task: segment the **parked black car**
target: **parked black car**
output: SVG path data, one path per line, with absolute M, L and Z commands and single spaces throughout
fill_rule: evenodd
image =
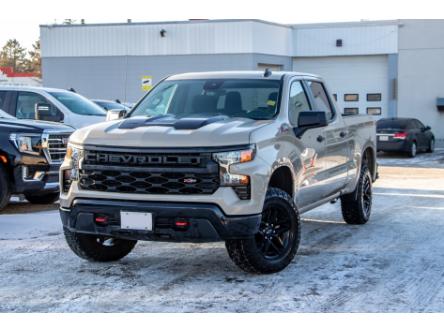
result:
M 0 210 L 4 208 L 13 194 L 24 194 L 27 200 L 32 203 L 45 204 L 55 202 L 59 196 L 59 168 L 65 156 L 68 138 L 73 131 L 71 127 L 57 123 L 29 120 L 20 120 L 0 110 Z
M 418 152 L 433 152 L 435 145 L 435 138 L 430 126 L 425 126 L 422 122 L 417 119 L 411 118 L 384 118 L 377 121 L 377 150 L 385 152 L 405 152 L 411 157 L 415 157 Z

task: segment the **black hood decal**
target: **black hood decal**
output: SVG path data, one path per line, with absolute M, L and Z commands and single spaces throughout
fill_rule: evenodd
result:
M 177 119 L 171 116 L 165 115 L 163 116 L 157 116 L 149 118 L 130 118 L 123 121 L 119 124 L 119 129 L 134 129 L 140 127 L 156 126 L 173 127 L 178 130 L 190 130 L 197 129 L 212 123 L 229 119 L 225 116 L 217 116 L 206 118 L 187 118 Z

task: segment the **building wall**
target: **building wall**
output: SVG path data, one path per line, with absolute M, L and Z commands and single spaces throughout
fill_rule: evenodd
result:
M 357 22 L 347 23 L 317 24 L 297 25 L 293 26 L 295 30 L 293 36 L 294 54 L 299 57 L 343 56 L 354 55 L 367 55 L 390 54 L 397 52 L 398 34 L 398 26 L 396 21 L 387 21 L 383 22 Z M 336 39 L 341 39 L 343 43 L 343 47 L 336 47 Z
M 366 114 L 368 107 L 381 107 L 382 116 L 387 116 L 388 112 L 389 90 L 389 81 L 388 76 L 389 72 L 388 61 L 388 56 L 384 55 L 372 55 L 370 56 L 352 56 L 320 57 L 312 57 L 294 58 L 293 65 L 293 69 L 296 71 L 313 73 L 322 76 L 326 81 L 331 93 L 336 94 L 338 99 L 337 106 L 342 114 L 345 108 L 359 108 L 359 114 Z M 382 102 L 367 102 L 367 93 L 380 93 L 382 96 Z M 359 94 L 359 101 L 355 102 L 344 102 L 344 94 Z
M 438 144 L 444 146 L 444 112 L 437 111 L 436 104 L 437 97 L 444 97 L 444 20 L 406 20 L 401 22 L 401 26 L 399 30 L 398 75 L 398 115 L 406 117 L 415 117 L 421 120 L 426 124 L 431 126 L 436 136 L 439 140 Z
M 200 71 L 237 70 L 256 70 L 259 63 L 282 65 L 283 70 L 291 70 L 291 57 L 260 54 L 210 54 L 208 55 L 173 55 L 151 56 L 111 56 L 89 57 L 47 57 L 42 59 L 44 86 L 62 88 L 74 88 L 78 92 L 90 98 L 113 99 L 117 98 L 123 101 L 135 102 L 144 95 L 141 86 L 141 80 L 143 76 L 152 76 L 154 84 L 167 76 L 178 73 Z
M 215 54 L 263 53 L 287 56 L 291 56 L 292 50 L 292 45 L 291 41 L 292 31 L 291 27 L 255 20 L 214 20 L 210 21 L 197 21 L 152 23 L 108 24 L 40 26 L 42 57 L 123 56 L 129 55 L 133 56 Z M 164 38 L 159 34 L 162 29 L 166 32 Z

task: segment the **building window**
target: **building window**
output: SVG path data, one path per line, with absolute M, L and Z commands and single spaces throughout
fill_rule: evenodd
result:
M 379 107 L 370 107 L 368 108 L 367 109 L 367 114 L 370 115 L 381 115 L 381 108 Z
M 367 101 L 372 102 L 380 102 L 382 99 L 382 94 L 380 93 L 371 93 L 367 94 Z
M 333 94 L 333 97 L 336 102 L 338 101 L 338 97 L 337 94 Z
M 359 108 L 344 108 L 344 113 L 342 114 L 347 115 L 358 115 L 359 113 Z
M 344 97 L 344 101 L 349 102 L 358 102 L 359 100 L 359 94 L 345 94 Z

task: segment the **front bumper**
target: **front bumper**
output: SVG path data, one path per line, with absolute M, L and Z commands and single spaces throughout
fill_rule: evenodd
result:
M 59 190 L 59 171 L 60 165 L 20 165 L 14 169 L 14 184 L 12 192 L 16 194 L 29 193 L 43 193 L 58 192 Z
M 60 208 L 61 218 L 64 226 L 73 232 L 96 235 L 136 240 L 167 241 L 172 242 L 208 242 L 235 239 L 251 238 L 257 233 L 261 219 L 261 214 L 238 216 L 226 216 L 216 204 L 203 204 L 168 202 L 144 202 L 113 200 L 75 199 L 71 208 Z M 124 230 L 120 228 L 120 211 L 143 212 L 152 213 L 153 221 L 153 231 Z M 188 221 L 190 225 L 186 228 L 179 228 L 174 224 L 178 219 Z M 104 224 L 99 224 L 94 221 L 97 216 L 106 217 L 108 222 Z

